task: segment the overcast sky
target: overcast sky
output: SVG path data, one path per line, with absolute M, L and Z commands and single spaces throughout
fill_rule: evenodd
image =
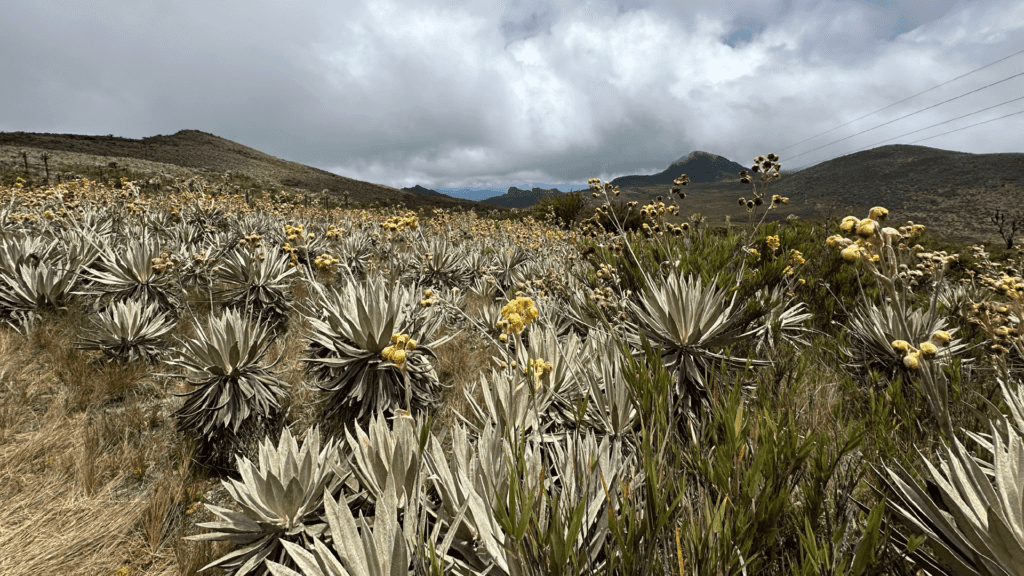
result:
M 791 1 L 474 1 L 378 0 L 358 2 L 135 0 L 131 1 L 1 0 L 0 11 L 0 130 L 114 135 L 137 138 L 189 129 L 203 130 L 277 156 L 361 180 L 400 187 L 418 184 L 433 188 L 528 186 L 541 183 L 582 187 L 588 178 L 655 173 L 694 149 L 710 152 L 747 165 L 759 154 L 779 153 L 784 169 L 798 169 L 877 144 L 906 143 L 1024 109 L 1024 99 L 892 141 L 888 139 L 1024 95 L 1024 75 L 811 153 L 799 154 L 1024 71 L 1024 53 L 797 146 L 792 145 L 1024 49 L 1024 3 L 1019 0 Z M 975 153 L 1024 152 L 1024 113 L 919 143 L 924 146 Z

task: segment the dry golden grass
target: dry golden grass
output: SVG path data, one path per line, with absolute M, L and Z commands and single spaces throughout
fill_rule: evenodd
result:
M 175 431 L 169 416 L 176 403 L 162 379 L 150 374 L 156 371 L 141 362 L 120 366 L 97 361 L 97 356 L 71 349 L 70 342 L 84 326 L 84 315 L 73 310 L 50 314 L 23 335 L 9 330 L 0 330 L 0 467 L 0 573 L 6 575 L 37 574 L 189 574 L 225 552 L 224 546 L 193 546 L 181 540 L 194 521 L 185 518 L 188 507 L 211 484 L 191 471 L 189 447 Z

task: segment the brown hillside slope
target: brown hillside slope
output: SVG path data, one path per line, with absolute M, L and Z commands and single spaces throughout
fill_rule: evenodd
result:
M 789 203 L 769 215 L 770 220 L 794 214 L 802 218 L 821 220 L 830 215 L 841 217 L 850 214 L 863 218 L 872 206 L 887 206 L 892 217 L 902 222 L 909 220 L 925 224 L 951 238 L 974 241 L 998 241 L 999 237 L 990 219 L 996 207 L 1015 212 L 1024 208 L 1024 153 L 971 154 L 912 145 L 889 145 L 837 158 L 794 173 L 783 172 L 783 177 L 768 184 L 766 192 L 768 198 L 775 194 L 790 198 Z M 712 223 L 721 222 L 727 215 L 736 223 L 747 222 L 747 211 L 737 204 L 738 197 L 752 197 L 752 185 L 741 184 L 738 175 L 712 182 L 695 182 L 684 188 L 687 198 L 679 203 L 681 214 L 703 213 Z M 670 199 L 669 185 L 622 188 L 622 199 L 644 202 L 660 195 Z M 783 155 L 781 162 L 785 171 L 786 159 Z
M 991 239 L 997 236 L 989 218 L 997 207 L 1014 211 L 1024 209 L 1024 153 L 972 154 L 911 145 L 888 145 L 834 159 L 785 177 L 771 185 L 769 191 L 791 198 L 791 202 L 820 218 L 830 213 L 841 216 L 851 213 L 859 216 L 873 205 L 885 206 L 898 218 L 926 224 L 946 235 L 968 239 Z
M 400 202 L 410 207 L 425 205 L 447 208 L 478 208 L 477 202 L 451 198 L 428 198 L 391 187 L 357 180 L 275 157 L 235 142 L 196 130 L 182 130 L 175 134 L 136 139 L 107 136 L 14 132 L 0 133 L 0 160 L 9 170 L 22 166 L 21 149 L 29 153 L 30 168 L 41 176 L 42 168 L 41 153 L 48 152 L 51 172 L 76 172 L 75 167 L 103 165 L 116 162 L 118 167 L 151 177 L 175 178 L 193 175 L 218 176 L 230 171 L 235 176 L 244 176 L 254 189 L 263 190 L 293 189 L 318 193 L 325 189 L 340 200 L 344 191 L 350 191 L 350 201 L 359 203 L 386 202 L 394 204 Z

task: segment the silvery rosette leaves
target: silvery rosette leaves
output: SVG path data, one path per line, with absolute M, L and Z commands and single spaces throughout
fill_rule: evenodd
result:
M 56 240 L 46 238 L 42 236 L 35 236 L 28 234 L 15 233 L 0 237 L 0 273 L 13 275 L 20 265 L 25 264 L 35 265 L 44 260 L 59 247 Z
M 372 525 L 362 516 L 356 519 L 344 500 L 336 501 L 329 493 L 325 498 L 326 517 L 332 537 L 330 548 L 318 538 L 313 538 L 312 546 L 304 547 L 287 541 L 281 542 L 289 554 L 296 570 L 277 562 L 268 562 L 269 572 L 275 576 L 404 576 L 409 575 L 410 555 L 409 546 L 405 533 L 416 520 L 407 515 L 404 519 L 404 531 L 397 519 L 397 497 L 393 480 L 389 478 L 381 498 L 377 500 Z
M 242 480 L 223 480 L 222 484 L 243 512 L 237 512 L 209 504 L 206 508 L 219 517 L 219 521 L 197 524 L 215 531 L 186 538 L 199 541 L 230 541 L 238 546 L 235 550 L 202 568 L 220 567 L 238 576 L 269 573 L 267 562 L 272 560 L 278 563 L 294 566 L 281 544 L 298 543 L 311 548 L 314 539 L 324 536 L 328 526 L 322 520 L 325 492 L 329 493 L 334 474 L 331 463 L 336 457 L 337 444 L 331 440 L 322 447 L 317 427 L 308 431 L 301 448 L 286 427 L 275 449 L 269 437 L 260 444 L 257 466 L 247 458 L 237 456 L 237 468 Z
M 438 405 L 443 387 L 430 360 L 434 355 L 432 348 L 447 341 L 449 336 L 431 341 L 441 321 L 430 309 L 419 306 L 416 289 L 397 284 L 389 285 L 379 276 L 348 285 L 340 292 L 333 289 L 321 292 L 317 304 L 319 315 L 310 319 L 309 344 L 303 359 L 316 387 L 330 394 L 324 409 L 325 417 L 366 422 L 372 414 L 382 411 L 386 413 L 405 408 L 405 376 L 400 368 L 382 357 L 382 351 L 391 344 L 391 337 L 396 334 L 406 334 L 418 344 L 407 353 L 405 367 L 411 391 L 411 399 L 414 412 Z
M 915 346 L 928 341 L 937 330 L 944 330 L 954 335 L 959 329 L 955 327 L 949 327 L 944 317 L 935 310 L 914 309 L 902 316 L 896 306 L 886 303 L 879 305 L 865 303 L 852 314 L 848 324 L 851 346 L 840 348 L 852 361 L 847 365 L 863 367 L 872 364 L 884 368 L 891 376 L 906 370 L 902 362 L 903 354 L 893 349 L 892 341 L 903 340 Z M 937 361 L 942 362 L 963 352 L 967 346 L 959 339 L 953 339 L 948 345 L 941 348 Z
M 938 467 L 921 455 L 938 495 L 921 485 L 899 464 L 885 469 L 881 481 L 890 497 L 888 508 L 905 525 L 926 538 L 933 556 L 918 552 L 911 558 L 933 573 L 988 576 L 1024 576 L 1024 397 L 1020 388 L 1012 392 L 1005 382 L 1000 381 L 1004 397 L 1011 408 L 1011 416 L 997 415 L 990 424 L 991 435 L 969 434 L 992 454 L 991 462 L 972 454 L 955 438 L 952 448 L 946 443 Z
M 61 260 L 50 262 L 31 259 L 15 265 L 10 272 L 0 272 L 0 316 L 8 318 L 8 323 L 16 327 L 31 323 L 42 309 L 60 309 L 65 307 L 72 296 L 77 276 L 76 271 L 68 267 L 67 263 Z
M 740 314 L 735 309 L 735 294 L 730 300 L 727 290 L 718 289 L 713 280 L 705 286 L 699 277 L 677 275 L 674 271 L 661 283 L 648 282 L 644 293 L 639 296 L 639 303 L 628 301 L 628 307 L 637 320 L 635 326 L 628 323 L 630 344 L 636 349 L 640 348 L 639 335 L 643 335 L 653 346 L 660 346 L 665 367 L 677 376 L 676 392 L 682 402 L 682 409 L 691 417 L 697 415 L 699 407 L 705 404 L 708 396 L 705 381 L 714 363 L 724 360 L 741 367 L 747 359 L 723 356 L 716 351 L 749 337 L 749 333 L 742 333 L 737 323 Z
M 266 420 L 280 408 L 279 398 L 287 395 L 284 383 L 273 376 L 269 369 L 280 361 L 280 357 L 267 368 L 259 365 L 273 341 L 272 333 L 267 324 L 245 317 L 237 310 L 226 310 L 218 316 L 211 316 L 206 330 L 200 325 L 196 325 L 196 337 L 182 341 L 175 357 L 165 361 L 168 365 L 186 369 L 186 374 L 169 376 L 186 379 L 196 389 L 181 395 L 186 397 L 185 403 L 174 415 L 178 420 L 179 429 L 189 431 L 208 439 L 223 435 L 230 437 L 238 432 L 243 423 L 251 418 Z
M 102 308 L 106 303 L 127 300 L 135 300 L 149 304 L 156 304 L 162 312 L 174 313 L 179 303 L 170 286 L 168 272 L 160 272 L 154 265 L 154 260 L 160 258 L 162 253 L 160 247 L 155 240 L 144 233 L 141 237 L 128 236 L 125 247 L 117 249 L 108 244 L 104 246 L 93 267 L 83 270 L 82 276 L 88 284 L 80 293 L 97 297 L 95 308 Z
M 628 385 L 623 377 L 621 363 L 623 359 L 615 339 L 609 334 L 593 330 L 590 334 L 578 361 L 579 365 L 577 372 L 587 395 L 587 408 L 584 418 L 590 426 L 605 435 L 620 438 L 631 429 L 637 413 Z
M 95 329 L 73 344 L 76 348 L 99 351 L 110 361 L 130 362 L 141 359 L 149 363 L 156 363 L 168 346 L 165 338 L 175 327 L 175 321 L 159 311 L 158 307 L 154 304 L 145 305 L 133 300 L 114 303 L 99 313 L 97 318 L 93 319 Z
M 366 432 L 356 423 L 354 435 L 347 427 L 345 433 L 352 456 L 350 468 L 370 501 L 374 502 L 383 497 L 385 487 L 389 481 L 393 482 L 397 491 L 397 509 L 404 509 L 410 500 L 419 497 L 417 489 L 427 469 L 421 463 L 419 448 L 419 436 L 424 422 L 417 422 L 410 415 L 402 414 L 393 420 L 393 430 L 388 427 L 387 421 L 381 412 L 370 420 Z M 331 464 L 340 478 L 347 473 L 338 461 Z
M 414 262 L 410 263 L 412 267 L 408 276 L 422 286 L 442 290 L 448 289 L 453 287 L 464 288 L 469 285 L 474 273 L 464 252 L 455 244 L 443 238 L 438 238 L 425 243 L 417 244 L 413 253 Z
M 516 463 L 517 456 L 508 443 L 492 426 L 484 426 L 477 438 L 475 448 L 469 441 L 465 428 L 457 424 L 451 428 L 452 444 L 450 455 L 442 448 L 441 441 L 434 435 L 430 436 L 424 459 L 430 471 L 429 478 L 441 501 L 437 514 L 441 524 L 446 526 L 451 538 L 451 570 L 456 574 L 472 575 L 487 571 L 499 574 L 521 574 L 521 569 L 505 548 L 508 538 L 495 515 L 495 508 L 500 500 L 506 499 L 509 491 L 509 463 Z M 522 454 L 524 473 L 519 481 L 528 490 L 540 490 L 542 461 L 537 439 L 532 436 L 526 436 Z
M 805 338 L 811 331 L 806 326 L 806 322 L 812 315 L 804 302 L 794 303 L 795 296 L 786 296 L 782 293 L 787 289 L 781 285 L 772 290 L 763 289 L 757 292 L 754 297 L 761 302 L 769 303 L 769 308 L 764 316 L 758 322 L 756 327 L 752 331 L 751 338 L 755 352 L 762 353 L 774 350 L 781 342 L 787 342 L 794 345 L 809 346 L 810 342 Z
M 268 322 L 276 328 L 283 327 L 292 306 L 288 285 L 289 277 L 296 273 L 297 268 L 288 266 L 290 261 L 287 254 L 268 254 L 261 259 L 251 250 L 243 247 L 239 247 L 224 254 L 217 263 L 216 278 L 224 284 L 224 288 L 216 293 L 215 297 L 227 308 L 238 308 Z

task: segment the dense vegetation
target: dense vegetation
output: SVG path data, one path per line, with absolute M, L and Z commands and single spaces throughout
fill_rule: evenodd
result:
M 698 214 L 683 220 L 685 177 L 648 206 L 615 203 L 616 189 L 593 179 L 590 190 L 605 204 L 580 223 L 580 197 L 550 203 L 532 217 L 495 220 L 469 212 L 376 210 L 297 205 L 283 197 L 212 192 L 203 180 L 178 181 L 176 193 L 153 195 L 128 180 L 103 184 L 82 180 L 45 188 L 5 187 L 0 215 L 0 536 L 0 572 L 7 574 L 192 574 L 204 566 L 229 574 L 900 574 L 1023 574 L 1024 429 L 1022 251 L 948 244 L 940 234 L 879 208 L 838 221 L 764 220 L 785 210 L 787 199 L 766 194 L 777 158 L 757 158 L 749 222 L 711 229 Z

